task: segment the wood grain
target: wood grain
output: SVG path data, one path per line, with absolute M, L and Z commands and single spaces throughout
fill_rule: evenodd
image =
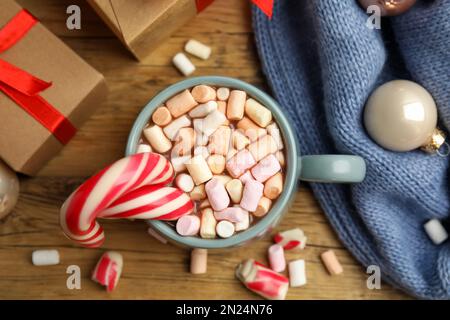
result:
M 88 176 L 123 155 L 128 132 L 137 114 L 153 95 L 168 85 L 183 79 L 170 64 L 171 57 L 182 48 L 187 39 L 194 38 L 213 46 L 213 56 L 207 61 L 193 59 L 198 68 L 196 75 L 221 75 L 237 77 L 266 89 L 253 42 L 249 4 L 240 0 L 219 0 L 164 43 L 143 63 L 137 63 L 87 5 L 84 1 L 64 0 L 19 0 L 29 10 L 82 57 L 105 75 L 110 91 L 107 101 L 81 129 L 73 141 L 34 178 L 21 177 L 21 194 L 19 202 L 13 213 L 0 223 L 0 299 L 241 299 L 253 299 L 257 297 L 245 289 L 234 277 L 234 269 L 239 262 L 249 256 L 266 263 L 266 250 L 271 242 L 268 238 L 253 242 L 244 248 L 209 252 L 208 274 L 194 276 L 188 273 L 189 254 L 185 249 L 161 244 L 146 233 L 145 222 L 102 221 L 107 239 L 102 249 L 83 249 L 76 246 L 63 236 L 58 225 L 58 210 L 65 198 Z M 287 259 L 306 259 L 308 284 L 301 288 L 290 288 L 288 299 L 401 299 L 407 296 L 384 283 L 381 290 L 368 290 L 366 286 L 367 276 L 363 269 L 340 243 L 308 188 L 303 186 L 296 195 L 294 204 L 278 228 L 302 227 L 308 236 L 308 246 L 302 253 L 287 253 Z M 122 252 L 125 262 L 123 274 L 116 292 L 109 294 L 88 278 L 101 252 L 112 249 Z M 61 265 L 48 267 L 35 267 L 31 265 L 31 251 L 41 248 L 57 248 L 61 255 Z M 319 260 L 319 254 L 330 247 L 335 250 L 346 271 L 342 276 L 330 277 Z M 82 30 L 70 31 L 65 28 L 66 6 L 76 3 L 82 7 Z M 82 290 L 68 290 L 66 286 L 66 268 L 70 265 L 79 265 L 82 272 Z

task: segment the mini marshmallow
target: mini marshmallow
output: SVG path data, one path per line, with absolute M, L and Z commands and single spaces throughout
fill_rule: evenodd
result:
M 204 199 L 199 205 L 199 208 L 202 209 L 208 208 L 211 207 L 210 203 L 208 199 Z
M 182 172 L 186 170 L 186 163 L 190 161 L 191 157 L 190 155 L 182 156 L 175 155 L 177 156 L 171 156 L 171 163 L 175 172 Z
M 205 146 L 208 144 L 209 138 L 206 134 L 204 134 L 202 130 L 203 126 L 203 123 L 204 119 L 194 119 L 193 122 L 193 126 L 196 133 L 196 138 L 195 145 L 198 146 Z
M 281 151 L 279 151 L 275 153 L 275 155 L 281 166 L 283 169 L 285 166 L 285 157 L 283 152 Z
M 238 203 L 241 201 L 243 189 L 243 183 L 238 179 L 233 179 L 228 182 L 225 186 L 228 193 L 233 203 Z
M 245 106 L 245 111 L 246 115 L 258 125 L 261 127 L 267 127 L 267 126 L 272 120 L 272 115 L 271 111 L 252 98 L 251 98 L 246 101 Z
M 217 101 L 218 107 L 218 109 L 217 110 L 224 114 L 225 115 L 226 115 L 226 111 L 227 103 L 224 101 Z M 228 123 L 228 118 L 227 121 Z M 227 122 L 226 124 L 228 124 Z
M 207 272 L 207 258 L 208 254 L 206 249 L 194 248 L 191 252 L 190 272 L 193 274 L 203 274 Z
M 267 130 L 264 130 L 266 129 L 260 127 L 247 117 L 243 117 L 237 124 L 237 129 L 241 130 L 250 140 L 251 141 L 256 141 L 257 139 L 262 137 L 267 134 Z
M 218 179 L 225 187 L 227 183 L 233 179 L 230 176 L 226 175 L 214 175 L 214 178 Z
M 266 128 L 269 135 L 272 136 L 272 137 L 276 143 L 278 148 L 278 150 L 282 150 L 284 147 L 282 139 L 280 130 L 277 125 L 276 123 L 271 123 L 271 124 L 266 127 L 268 128 Z
M 201 59 L 206 60 L 210 57 L 211 53 L 211 48 L 208 46 L 196 40 L 192 39 L 190 39 L 185 45 L 184 50 L 189 53 Z
M 196 69 L 194 65 L 185 54 L 180 52 L 175 55 L 172 59 L 172 61 L 175 66 L 184 76 L 188 76 L 193 73 Z
M 256 180 L 260 182 L 264 182 L 281 170 L 281 166 L 276 158 L 273 154 L 270 154 L 259 162 L 256 166 L 251 169 L 251 172 L 253 176 Z
M 448 234 L 446 230 L 444 228 L 439 220 L 435 219 L 430 219 L 424 226 L 425 230 L 430 239 L 432 240 L 434 244 L 438 245 L 444 242 L 448 238 Z
M 301 250 L 305 248 L 306 244 L 307 238 L 304 233 L 300 228 L 297 228 L 277 233 L 274 237 L 274 242 L 282 246 L 286 250 Z
M 227 119 L 226 118 L 224 114 L 217 110 L 216 110 L 212 112 L 205 118 L 203 120 L 201 128 L 201 133 L 202 133 L 209 137 L 211 135 L 222 125 L 224 124 Z
M 204 184 L 200 184 L 202 185 L 195 186 L 191 192 L 190 193 L 190 197 L 193 201 L 197 201 L 204 200 L 206 197 L 205 185 Z
M 215 211 L 219 211 L 223 210 L 228 207 L 230 200 L 227 193 L 223 183 L 216 178 L 212 178 L 207 184 L 206 182 L 205 188 L 209 202 L 210 202 L 211 206 Z
M 324 264 L 328 271 L 331 275 L 337 275 L 342 273 L 343 271 L 342 265 L 339 262 L 333 250 L 329 250 L 321 254 L 321 258 Z
M 235 228 L 234 224 L 228 221 L 224 220 L 217 223 L 216 228 L 216 232 L 219 237 L 224 238 L 228 238 L 232 236 L 235 232 Z
M 238 207 L 229 207 L 221 211 L 215 211 L 214 214 L 216 220 L 220 221 L 225 220 L 236 223 L 243 222 L 244 222 L 248 215 L 248 212 L 237 206 Z
M 218 175 L 218 174 L 222 174 L 224 172 L 225 168 L 226 161 L 224 156 L 216 154 L 214 154 L 209 157 L 208 156 L 207 162 L 210 169 L 212 173 Z
M 236 178 L 242 175 L 248 169 L 252 167 L 257 163 L 251 154 L 247 149 L 242 149 L 244 150 L 239 151 L 236 155 L 227 161 L 226 167 L 230 175 L 234 178 Z
M 166 137 L 161 127 L 154 125 L 143 130 L 144 135 L 149 142 L 152 147 L 156 152 L 160 153 L 164 153 L 168 151 L 172 148 L 172 144 L 170 140 Z
M 233 148 L 230 148 L 226 156 L 226 160 L 228 161 L 229 160 L 237 154 L 237 150 Z
M 205 239 L 214 239 L 216 236 L 216 230 L 217 220 L 216 220 L 212 209 L 211 208 L 207 208 L 201 211 L 201 221 L 200 236 Z
M 194 215 L 185 215 L 178 219 L 176 225 L 176 232 L 182 236 L 192 236 L 197 235 L 200 229 L 200 218 Z
M 172 120 L 172 116 L 168 108 L 163 106 L 157 108 L 152 115 L 152 121 L 157 125 L 162 127 L 168 125 Z
M 192 118 L 201 118 L 205 117 L 210 113 L 213 111 L 217 110 L 218 106 L 217 102 L 215 101 L 208 101 L 207 103 L 201 104 L 196 107 L 189 112 L 189 116 Z
M 60 258 L 58 250 L 37 250 L 32 252 L 32 261 L 33 265 L 38 266 L 45 266 L 56 265 L 60 263 Z
M 196 134 L 193 128 L 189 127 L 187 128 L 181 128 L 178 132 L 175 138 L 176 143 L 173 148 L 171 152 L 173 156 L 180 155 L 178 156 L 190 155 L 195 143 L 195 136 Z
M 222 87 L 217 89 L 217 99 L 222 101 L 226 101 L 229 97 L 230 93 L 230 89 L 225 87 Z
M 248 171 L 247 171 L 239 177 L 239 179 L 244 185 L 247 181 L 251 180 L 254 180 L 252 175 L 251 174 L 249 169 Z
M 277 150 L 277 145 L 275 141 L 272 136 L 268 135 L 267 135 L 263 137 L 254 142 L 249 145 L 248 149 L 252 154 L 252 155 L 257 162 L 264 158 L 268 155 L 276 152 Z
M 178 188 L 187 193 L 191 192 L 193 190 L 194 186 L 194 182 L 191 176 L 187 174 L 181 174 L 177 175 L 175 180 L 175 184 Z
M 244 109 L 247 95 L 245 91 L 237 90 L 232 90 L 230 93 L 227 105 L 227 118 L 230 120 L 241 120 L 243 117 L 244 113 Z
M 191 91 L 191 93 L 195 100 L 199 103 L 205 103 L 211 100 L 215 100 L 216 98 L 216 92 L 212 87 L 205 85 L 196 85 Z
M 237 150 L 240 150 L 244 148 L 248 145 L 250 144 L 250 140 L 243 134 L 241 130 L 238 129 L 238 130 L 233 131 L 232 138 L 232 143 L 233 147 Z
M 175 141 L 176 138 L 178 133 L 181 128 L 190 127 L 191 123 L 190 119 L 186 116 L 181 117 L 174 120 L 168 125 L 163 129 L 163 130 L 165 134 L 170 140 Z
M 188 112 L 198 104 L 195 100 L 191 94 L 189 90 L 184 90 L 184 91 L 176 95 L 169 99 L 166 103 L 166 105 L 172 115 L 172 116 L 176 118 Z
M 293 287 L 297 287 L 305 285 L 307 282 L 305 268 L 305 261 L 301 259 L 293 261 L 292 260 L 289 264 L 289 272 L 290 286 Z
M 197 185 L 201 184 L 209 180 L 213 177 L 213 175 L 208 165 L 205 160 L 201 155 L 197 155 L 192 158 L 185 164 L 188 171 L 195 183 Z
M 265 197 L 262 197 L 259 202 L 257 208 L 253 213 L 254 216 L 259 217 L 265 216 L 271 208 L 272 202 L 271 200 Z
M 200 155 L 205 159 L 207 159 L 210 155 L 207 147 L 205 146 L 198 146 L 194 148 L 194 156 Z
M 142 143 L 140 144 L 139 144 L 137 148 L 136 153 L 141 153 L 152 152 L 152 150 L 151 146 L 147 144 Z
M 250 225 L 250 215 L 247 211 L 243 211 L 245 212 L 245 216 L 242 221 L 234 223 L 235 227 L 235 231 L 243 231 L 248 229 Z
M 266 181 L 265 183 L 264 190 L 264 196 L 272 200 L 275 200 L 281 193 L 283 189 L 283 176 L 281 172 L 277 173 Z
M 261 183 L 255 180 L 250 180 L 246 182 L 244 187 L 242 199 L 240 203 L 240 206 L 244 209 L 248 211 L 253 212 L 257 209 L 258 204 L 260 200 L 263 195 L 263 191 L 264 185 Z
M 225 156 L 227 155 L 230 145 L 231 138 L 232 132 L 231 128 L 230 128 L 226 126 L 221 126 L 211 135 L 210 140 L 208 147 L 209 152 L 212 154 L 217 154 Z
M 164 244 L 167 244 L 167 239 L 166 239 L 153 229 L 154 228 L 149 227 L 147 231 L 149 235 L 150 235 L 154 238 L 160 242 Z
M 286 262 L 283 248 L 279 245 L 277 244 L 273 244 L 275 245 L 270 246 L 268 250 L 268 256 L 271 269 L 275 271 L 276 272 L 283 272 L 286 268 Z

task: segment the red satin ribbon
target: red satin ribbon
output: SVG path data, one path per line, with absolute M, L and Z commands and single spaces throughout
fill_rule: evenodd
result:
M 274 0 L 252 0 L 252 2 L 256 5 L 271 19 L 273 14 Z
M 35 77 L 27 72 L 1 59 L 0 60 L 0 90 L 4 93 L 23 109 L 39 122 L 47 129 L 63 144 L 67 144 L 71 138 L 75 135 L 76 129 L 67 118 L 66 118 L 55 108 L 38 94 L 50 87 L 53 83 L 44 81 Z M 19 13 L 12 18 L 0 31 L 0 53 L 6 51 L 20 41 L 38 21 L 27 11 L 22 9 Z
M 274 0 L 252 0 L 252 2 L 256 5 L 270 18 L 272 18 L 273 12 Z M 199 12 L 203 11 L 206 7 L 210 5 L 214 0 L 196 0 L 196 5 L 198 13 Z

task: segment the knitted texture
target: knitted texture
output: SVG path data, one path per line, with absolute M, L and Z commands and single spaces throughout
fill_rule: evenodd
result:
M 450 299 L 450 241 L 438 246 L 434 245 L 424 231 L 423 224 L 430 218 L 447 219 L 449 214 L 448 165 L 449 159 L 427 154 L 419 150 L 405 153 L 390 152 L 380 147 L 369 138 L 364 128 L 362 119 L 365 102 L 372 91 L 378 86 L 392 79 L 410 79 L 420 84 L 430 91 L 437 102 L 442 128 L 448 131 L 450 124 L 450 1 L 440 0 L 431 1 L 419 0 L 415 7 L 401 16 L 383 19 L 381 31 L 366 27 L 368 16 L 355 0 L 277 0 L 275 4 L 273 19 L 269 20 L 258 10 L 254 8 L 253 19 L 256 41 L 264 72 L 276 98 L 295 126 L 302 154 L 339 153 L 361 155 L 367 162 L 367 176 L 363 183 L 352 185 L 310 184 L 314 193 L 342 242 L 364 266 L 379 265 L 384 280 L 414 296 L 427 299 Z

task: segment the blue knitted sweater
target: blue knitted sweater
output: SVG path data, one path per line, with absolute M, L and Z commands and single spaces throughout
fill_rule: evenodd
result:
M 253 10 L 253 20 L 257 45 L 265 74 L 276 98 L 289 117 L 294 120 L 302 154 L 340 153 L 360 155 L 366 159 L 368 168 L 365 182 L 355 185 L 310 184 L 314 193 L 343 243 L 363 265 L 378 265 L 386 281 L 414 296 L 427 299 L 450 299 L 450 241 L 435 246 L 424 232 L 423 225 L 429 218 L 449 219 L 448 158 L 430 155 L 420 151 L 397 153 L 382 149 L 369 138 L 363 126 L 362 117 L 365 101 L 374 88 L 391 79 L 411 79 L 428 89 L 435 99 L 438 106 L 442 129 L 450 129 L 450 1 L 442 0 L 427 1 L 421 0 L 408 13 L 392 18 L 383 18 L 382 30 L 371 30 L 366 25 L 368 16 L 358 5 L 356 0 L 277 0 L 275 4 L 273 20 L 269 20 L 258 10 Z

